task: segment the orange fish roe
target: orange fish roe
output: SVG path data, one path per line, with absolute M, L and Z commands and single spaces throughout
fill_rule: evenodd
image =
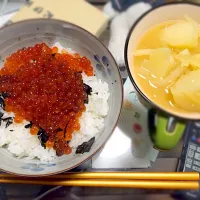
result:
M 52 148 L 54 146 L 54 142 L 48 141 L 46 143 L 46 147 L 48 148 Z
M 30 133 L 33 135 L 37 135 L 37 134 L 39 130 L 39 129 L 36 125 L 32 125 L 31 130 L 30 128 Z
M 52 49 L 52 52 L 53 54 L 58 53 L 58 49 L 55 45 Z
M 21 116 L 16 115 L 14 120 L 16 123 L 20 123 L 23 122 L 23 117 Z
M 79 54 L 59 53 L 57 47 L 50 48 L 46 44 L 42 43 L 43 44 L 37 44 L 33 47 L 24 48 L 19 50 L 7 58 L 4 66 L 0 71 L 0 92 L 6 92 L 7 96 L 5 100 L 5 107 L 6 111 L 15 113 L 15 122 L 20 123 L 25 119 L 32 122 L 31 135 L 40 134 L 40 130 L 45 131 L 45 133 L 48 137 L 48 141 L 46 143 L 46 147 L 55 149 L 58 156 L 71 153 L 71 149 L 67 142 L 71 140 L 73 131 L 77 131 L 80 129 L 79 118 L 85 110 L 84 102 L 87 101 L 86 87 L 83 83 L 81 72 L 85 72 L 89 76 L 93 76 L 93 69 L 89 60 L 85 57 L 81 57 Z

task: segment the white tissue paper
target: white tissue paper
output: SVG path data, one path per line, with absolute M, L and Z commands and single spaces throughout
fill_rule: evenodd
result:
M 110 39 L 108 47 L 111 52 L 113 55 L 116 61 L 119 66 L 123 66 L 124 64 L 124 49 L 126 38 L 131 27 L 138 18 L 147 11 L 151 8 L 151 5 L 147 3 L 140 2 L 133 5 L 124 12 L 123 12 L 119 14 L 112 8 L 111 9 L 111 4 L 107 4 L 104 9 L 104 12 L 111 17 L 115 16 L 112 21 L 111 23 L 110 30 Z

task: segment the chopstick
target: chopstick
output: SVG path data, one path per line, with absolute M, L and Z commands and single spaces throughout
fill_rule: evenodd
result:
M 15 184 L 27 184 L 48 185 L 74 186 L 99 187 L 109 187 L 132 188 L 155 189 L 199 189 L 199 173 L 195 172 L 93 172 L 71 173 L 66 173 L 52 176 L 32 177 L 27 177 L 19 176 L 8 174 L 0 174 L 0 183 Z
M 50 185 L 71 186 L 76 186 L 97 187 L 111 187 L 128 188 L 132 188 L 153 189 L 199 189 L 199 182 L 197 181 L 152 181 L 130 180 L 109 180 L 111 179 L 103 180 L 105 179 L 97 180 L 90 180 L 92 179 L 86 180 L 79 180 L 81 179 L 73 180 L 66 180 L 58 181 L 51 180 L 53 181 L 47 181 L 46 179 L 42 180 L 31 180 L 15 179 L 11 180 L 11 179 L 6 180 L 4 179 L 0 179 L 0 183 L 14 184 L 29 184 L 46 185 Z
M 33 180 L 38 179 L 102 179 L 127 180 L 157 180 L 178 181 L 198 181 L 200 180 L 199 173 L 197 172 L 82 172 L 80 173 L 67 173 L 56 175 L 49 176 L 35 177 L 31 177 L 29 178 Z M 0 174 L 0 178 L 15 179 L 19 179 L 26 178 L 27 180 L 27 177 L 19 176 L 8 174 Z

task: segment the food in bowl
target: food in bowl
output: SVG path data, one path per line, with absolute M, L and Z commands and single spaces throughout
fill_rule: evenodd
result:
M 157 25 L 150 28 L 141 38 L 134 53 L 134 78 L 144 94 L 153 102 L 172 113 L 179 115 L 181 113 L 186 113 L 189 115 L 199 114 L 200 110 L 200 37 L 200 27 L 198 23 L 186 15 L 183 20 L 175 20 L 165 21 Z
M 104 126 L 104 121 L 109 109 L 108 105 L 109 93 L 108 83 L 96 78 L 94 70 L 89 59 L 74 52 L 70 53 L 72 49 L 63 49 L 61 45 L 57 42 L 52 48 L 43 43 L 34 46 L 21 49 L 7 57 L 3 67 L 0 71 L 0 91 L 1 95 L 0 100 L 1 104 L 0 113 L 0 146 L 19 158 L 26 157 L 30 159 L 38 158 L 43 162 L 53 161 L 58 156 L 74 152 L 78 154 L 88 152 L 95 140 L 95 137 Z

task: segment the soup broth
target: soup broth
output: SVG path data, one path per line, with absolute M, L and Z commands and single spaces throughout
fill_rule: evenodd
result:
M 192 104 L 188 103 L 189 109 L 184 109 L 185 104 L 183 105 L 179 104 L 175 101 L 171 91 L 171 89 L 176 82 L 182 76 L 183 76 L 189 72 L 194 70 L 190 65 L 181 68 L 180 65 L 182 65 L 181 61 L 173 58 L 179 55 L 189 52 L 188 51 L 188 48 L 182 47 L 173 47 L 168 44 L 164 41 L 162 37 L 164 29 L 172 25 L 176 24 L 180 22 L 180 20 L 175 20 L 173 21 L 167 21 L 157 25 L 146 31 L 146 32 L 140 39 L 137 46 L 135 53 L 133 57 L 133 64 L 132 71 L 133 77 L 136 83 L 142 92 L 153 102 L 163 109 L 169 112 L 179 116 L 188 117 L 188 116 L 196 118 L 200 117 L 200 105 L 199 110 L 194 108 Z M 153 49 L 159 49 L 164 48 L 163 52 L 167 49 L 169 49 L 171 53 L 173 61 L 173 65 L 169 74 L 160 78 L 156 77 L 156 73 L 150 73 L 145 67 L 146 63 L 148 62 L 150 58 L 149 51 Z M 198 37 L 198 43 L 195 47 L 189 48 L 190 55 L 200 54 L 200 41 Z M 176 73 L 178 66 L 181 71 L 175 80 L 172 78 L 170 81 L 170 76 L 173 77 Z M 159 65 L 160 61 L 158 60 L 162 59 L 162 53 L 159 52 L 158 56 L 156 57 L 155 61 Z M 164 66 L 157 66 L 154 67 L 159 67 L 158 70 Z M 166 80 L 169 82 L 166 85 Z M 184 101 L 184 98 L 181 100 Z M 136 50 L 142 50 L 140 51 Z

